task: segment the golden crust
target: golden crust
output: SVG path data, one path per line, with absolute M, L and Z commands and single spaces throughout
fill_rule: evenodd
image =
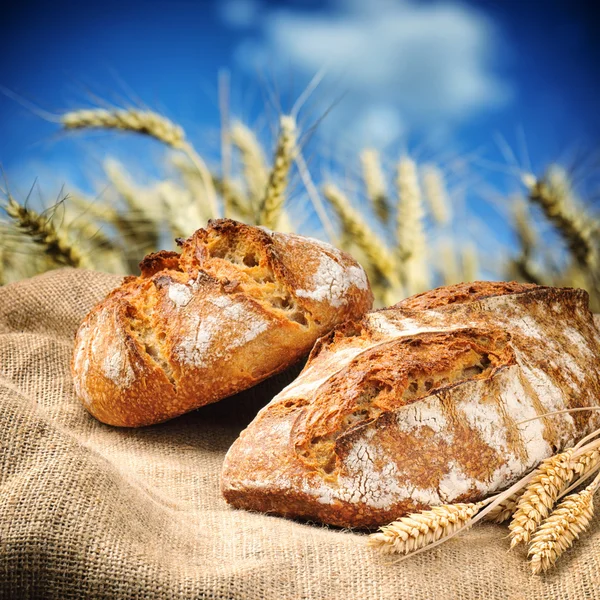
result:
M 600 424 L 599 412 L 547 417 L 519 426 L 520 421 L 555 410 L 598 405 L 600 396 L 600 335 L 589 312 L 585 291 L 506 283 L 478 282 L 434 290 L 341 326 L 317 342 L 301 375 L 266 406 L 232 446 L 224 462 L 221 486 L 225 499 L 236 507 L 308 519 L 346 527 L 376 527 L 408 513 L 442 503 L 476 501 L 511 484 L 545 458 L 570 444 Z
M 118 426 L 139 426 L 160 422 L 245 389 L 286 368 L 307 354 L 316 339 L 344 320 L 359 317 L 372 307 L 372 294 L 364 271 L 350 256 L 316 240 L 273 232 L 224 219 L 213 221 L 183 242 L 181 254 L 164 251 L 149 255 L 140 264 L 141 276 L 128 278 L 87 315 L 76 335 L 72 369 L 77 394 L 89 411 L 101 421 Z

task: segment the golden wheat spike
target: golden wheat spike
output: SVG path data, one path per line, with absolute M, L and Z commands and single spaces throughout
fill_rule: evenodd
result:
M 254 215 L 250 205 L 250 201 L 246 196 L 240 184 L 234 181 L 226 181 L 213 173 L 213 183 L 216 189 L 223 197 L 227 197 L 228 201 L 228 206 L 232 217 L 240 220 L 246 223 L 252 224 L 256 224 L 256 215 Z
M 424 229 L 424 213 L 422 196 L 418 181 L 416 163 L 410 158 L 405 156 L 400 159 L 398 166 L 397 183 L 398 197 L 397 227 L 398 249 L 400 258 L 403 264 L 403 275 L 407 293 L 411 295 L 421 292 L 429 288 L 429 273 L 427 263 L 427 244 Z
M 428 164 L 421 167 L 421 177 L 425 199 L 427 200 L 430 212 L 436 222 L 440 225 L 445 225 L 451 220 L 451 212 L 450 203 L 442 171 L 434 165 Z
M 290 115 L 283 115 L 280 119 L 280 131 L 276 147 L 274 161 L 262 203 L 259 210 L 258 222 L 268 228 L 275 229 L 285 201 L 285 195 L 291 166 L 295 156 L 297 141 L 296 121 Z
M 533 574 L 538 574 L 551 568 L 562 554 L 571 547 L 580 534 L 588 528 L 592 518 L 594 509 L 593 496 L 598 486 L 598 479 L 580 492 L 567 496 L 541 525 L 532 538 L 528 553 Z
M 157 197 L 164 203 L 166 220 L 172 233 L 175 238 L 187 238 L 196 230 L 204 225 L 202 217 L 197 203 L 193 201 L 192 194 L 189 189 L 180 186 L 169 180 L 158 182 L 155 189 Z
M 117 109 L 113 110 L 99 109 L 84 109 L 69 112 L 61 115 L 61 122 L 65 129 L 87 129 L 94 128 L 127 130 L 150 136 L 172 147 L 178 147 L 185 142 L 185 134 L 183 129 L 165 117 L 154 112 L 131 109 Z
M 104 171 L 107 176 L 110 183 L 115 190 L 124 201 L 130 210 L 144 216 L 147 220 L 160 222 L 163 215 L 156 211 L 158 207 L 153 204 L 147 190 L 139 188 L 131 179 L 119 162 L 111 158 L 109 158 L 103 162 Z
M 528 205 L 522 200 L 518 199 L 512 207 L 513 222 L 520 248 L 518 256 L 511 261 L 511 272 L 519 279 L 538 284 L 542 284 L 542 277 L 537 268 L 532 262 L 531 257 L 537 244 L 537 234 L 532 225 L 532 220 L 528 209 Z
M 263 199 L 269 179 L 269 173 L 264 153 L 262 148 L 254 132 L 238 120 L 231 125 L 230 138 L 233 144 L 239 151 L 241 156 L 244 173 L 244 177 L 247 188 L 250 201 L 253 210 L 257 209 L 259 202 Z
M 206 196 L 206 188 L 203 182 L 203 179 L 195 166 L 189 160 L 186 156 L 176 154 L 171 156 L 169 161 L 171 165 L 175 167 L 180 177 L 182 182 L 191 195 L 198 207 L 198 211 L 201 216 L 201 220 L 204 225 L 212 216 L 211 210 L 203 200 Z M 224 191 L 221 185 L 222 177 L 211 173 L 211 184 L 217 194 L 224 198 Z
M 467 282 L 477 281 L 479 272 L 479 256 L 476 247 L 471 243 L 466 243 L 462 248 L 461 252 L 462 274 L 462 281 Z
M 458 504 L 437 506 L 429 510 L 411 514 L 380 528 L 379 532 L 371 535 L 368 541 L 368 545 L 378 550 L 383 554 L 409 554 L 425 547 L 452 534 L 457 530 L 462 527 L 483 507 L 484 503 Z
M 74 215 L 71 210 L 65 210 L 65 214 L 68 215 L 68 223 L 64 226 L 68 232 L 74 232 L 74 235 L 90 246 L 93 250 L 101 252 L 115 252 L 119 251 L 117 244 L 102 229 L 102 224 L 94 221 L 85 213 Z
M 438 248 L 439 261 L 439 269 L 440 269 L 444 285 L 450 285 L 458 283 L 461 281 L 461 273 L 456 254 L 456 250 L 453 239 L 449 237 L 445 237 L 440 240 Z
M 0 286 L 4 285 L 7 281 L 6 277 L 5 260 L 5 241 L 0 234 Z
M 562 490 L 566 489 L 574 474 L 574 467 L 571 462 L 572 448 L 559 454 L 544 460 L 535 472 L 535 476 L 525 489 L 520 499 L 512 520 L 509 526 L 511 542 L 511 548 L 521 543 L 528 543 L 532 535 L 543 519 L 547 517 Z
M 390 216 L 390 210 L 388 197 L 386 189 L 386 185 L 379 154 L 376 149 L 364 149 L 360 156 L 362 167 L 364 181 L 367 195 L 373 206 L 375 213 L 381 222 L 387 223 Z
M 369 262 L 379 275 L 389 284 L 393 286 L 399 284 L 396 272 L 396 264 L 391 254 L 372 230 L 365 222 L 363 217 L 353 208 L 343 192 L 333 184 L 329 183 L 323 186 L 323 193 L 325 198 L 334 209 L 340 219 L 345 233 L 349 235 L 353 241 L 364 253 Z
M 206 164 L 186 138 L 184 130 L 165 117 L 152 111 L 146 111 L 131 109 L 88 109 L 73 111 L 63 114 L 60 119 L 64 129 L 109 129 L 134 132 L 152 137 L 175 149 L 183 152 L 197 169 L 206 191 L 206 197 L 213 217 L 219 216 L 219 210 L 216 196 L 209 170 Z
M 485 520 L 497 523 L 502 523 L 512 517 L 518 505 L 518 502 L 522 494 L 522 490 L 519 490 L 504 500 L 490 511 L 484 518 Z
M 129 211 L 120 212 L 106 202 L 91 201 L 77 194 L 69 194 L 68 199 L 70 203 L 82 210 L 82 213 L 90 216 L 99 221 L 108 223 L 116 228 L 119 233 L 129 272 L 135 272 L 142 256 L 157 249 L 145 236 L 146 226 L 146 220 L 140 216 L 137 212 Z
M 523 175 L 523 182 L 527 188 L 530 201 L 540 206 L 545 215 L 553 224 L 564 240 L 573 256 L 583 268 L 593 267 L 597 261 L 596 251 L 592 238 L 592 219 L 584 214 L 582 207 L 574 208 L 575 204 L 568 180 L 562 170 L 549 168 L 543 177 L 539 179 L 530 174 Z
M 18 203 L 10 194 L 5 209 L 7 214 L 14 222 L 18 230 L 43 249 L 43 251 L 55 264 L 76 267 L 90 267 L 90 262 L 71 241 L 63 231 L 56 228 L 48 218 L 41 215 L 35 211 Z

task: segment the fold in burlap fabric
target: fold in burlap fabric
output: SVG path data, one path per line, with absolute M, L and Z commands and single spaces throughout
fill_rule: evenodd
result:
M 94 272 L 62 270 L 0 288 L 0 598 L 84 598 L 347 599 L 531 599 L 587 599 L 600 597 L 600 519 L 561 560 L 556 570 L 542 577 L 531 576 L 522 552 L 508 552 L 507 527 L 483 524 L 441 546 L 395 565 L 367 549 L 365 535 L 230 509 L 219 495 L 219 474 L 224 454 L 239 432 L 282 384 L 285 377 L 161 425 L 134 430 L 112 428 L 91 418 L 74 396 L 69 367 L 73 336 L 83 315 L 118 282 L 119 278 Z

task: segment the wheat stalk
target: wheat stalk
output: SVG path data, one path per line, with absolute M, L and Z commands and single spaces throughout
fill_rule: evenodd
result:
M 383 554 L 408 554 L 425 547 L 454 533 L 459 529 L 464 527 L 471 518 L 483 507 L 484 503 L 478 503 L 443 505 L 418 513 L 411 514 L 380 528 L 379 532 L 371 535 L 368 541 L 368 545 L 378 550 Z
M 110 129 L 134 132 L 152 137 L 175 149 L 183 152 L 195 166 L 201 176 L 213 217 L 219 216 L 219 212 L 216 195 L 208 167 L 186 138 L 183 128 L 175 124 L 167 118 L 152 111 L 146 111 L 131 109 L 86 109 L 68 112 L 61 116 L 60 120 L 65 129 Z
M 396 273 L 396 265 L 393 257 L 374 232 L 368 226 L 360 215 L 351 205 L 348 199 L 342 191 L 333 184 L 329 183 L 323 186 L 323 194 L 326 200 L 331 204 L 341 221 L 344 231 L 363 252 L 370 265 L 375 272 L 375 280 L 383 280 L 393 287 L 399 287 L 400 283 Z
M 569 449 L 559 454 L 544 460 L 535 472 L 533 479 L 526 488 L 519 501 L 511 522 L 509 526 L 511 542 L 511 549 L 521 543 L 528 543 L 531 536 L 543 519 L 547 517 L 559 495 L 569 484 L 574 474 L 574 470 L 571 460 L 573 449 Z
M 372 204 L 376 214 L 381 222 L 387 223 L 390 215 L 390 209 L 386 189 L 385 179 L 381 165 L 379 154 L 375 149 L 365 149 L 360 156 L 364 181 L 367 195 Z
M 557 507 L 533 535 L 528 551 L 532 572 L 538 574 L 551 568 L 562 554 L 571 547 L 580 534 L 588 528 L 593 516 L 593 496 L 600 483 L 600 475 L 592 483 L 581 492 L 567 496 Z
M 90 263 L 87 259 L 62 231 L 57 229 L 48 218 L 27 207 L 20 205 L 10 194 L 5 209 L 7 214 L 15 223 L 18 229 L 35 243 L 43 248 L 44 253 L 57 264 L 75 267 L 89 267 Z
M 431 214 L 436 222 L 440 225 L 445 225 L 449 222 L 451 217 L 450 204 L 442 172 L 435 165 L 424 165 L 421 170 L 421 177 L 425 199 L 427 200 Z
M 423 225 L 424 213 L 422 196 L 418 181 L 416 163 L 407 156 L 401 158 L 398 164 L 397 185 L 399 202 L 397 216 L 397 232 L 399 256 L 403 264 L 404 283 L 408 294 L 412 295 L 429 288 L 428 270 L 426 262 L 426 240 Z
M 252 209 L 256 210 L 258 204 L 263 198 L 269 179 L 269 174 L 267 165 L 263 150 L 254 133 L 241 122 L 238 121 L 233 123 L 230 133 L 230 138 L 233 144 L 239 151 L 241 156 L 244 173 L 244 177 L 246 184 Z
M 268 228 L 275 229 L 285 201 L 285 195 L 291 166 L 295 156 L 297 141 L 296 121 L 290 115 L 283 115 L 280 119 L 280 131 L 276 146 L 274 162 L 260 208 L 258 222 Z
M 581 207 L 573 211 L 573 201 L 570 195 L 570 187 L 567 180 L 566 175 L 561 175 L 557 169 L 549 169 L 543 178 L 539 179 L 530 174 L 523 175 L 523 181 L 528 190 L 528 196 L 531 201 L 541 207 L 545 215 L 554 225 L 565 241 L 572 254 L 582 267 L 587 268 L 594 266 L 596 262 L 596 254 L 592 240 L 591 229 L 588 224 L 593 221 L 583 216 Z

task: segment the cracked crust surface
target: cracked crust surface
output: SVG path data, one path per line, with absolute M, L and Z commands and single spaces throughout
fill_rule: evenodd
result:
M 561 289 L 513 283 L 476 282 L 437 289 L 408 299 L 390 308 L 370 313 L 360 320 L 342 325 L 317 342 L 302 374 L 259 413 L 227 453 L 222 474 L 222 491 L 227 501 L 237 507 L 308 519 L 346 527 L 377 527 L 410 512 L 444 503 L 476 501 L 511 484 L 543 460 L 600 425 L 599 412 L 563 414 L 519 424 L 532 417 L 561 409 L 599 405 L 600 392 L 600 335 L 589 312 L 587 293 L 582 290 Z
M 128 278 L 87 315 L 76 336 L 72 365 L 72 371 L 77 395 L 92 414 L 105 423 L 122 426 L 139 426 L 160 422 L 248 388 L 291 365 L 309 352 L 316 339 L 346 320 L 358 318 L 371 308 L 373 298 L 365 272 L 350 256 L 323 242 L 296 235 L 278 233 L 223 219 L 211 222 L 182 243 L 182 253 L 163 251 L 148 255 L 140 264 L 141 276 Z

